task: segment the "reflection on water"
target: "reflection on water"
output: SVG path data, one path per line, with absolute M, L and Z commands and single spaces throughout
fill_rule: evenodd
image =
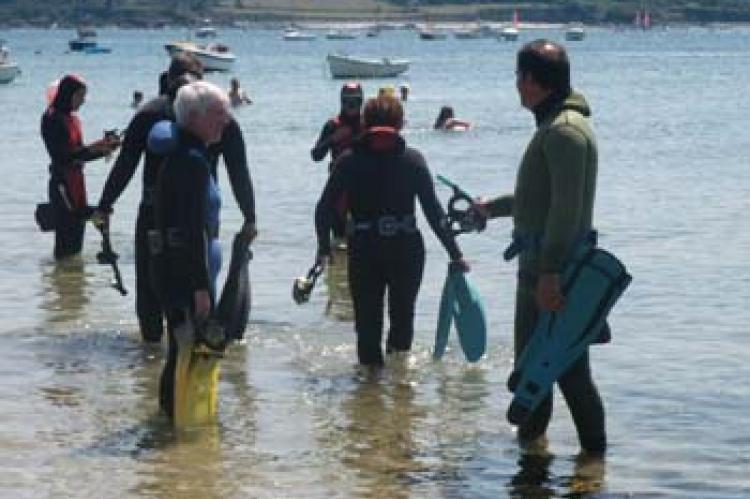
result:
M 328 299 L 326 307 L 326 314 L 340 321 L 352 321 L 354 317 L 353 305 L 348 282 L 348 259 L 346 249 L 337 248 L 333 250 L 333 258 L 331 262 L 327 267 L 326 277 L 325 281 L 328 292 Z
M 372 372 L 366 373 L 350 394 L 343 400 L 341 409 L 346 421 L 342 430 L 344 438 L 342 463 L 351 469 L 357 479 L 356 492 L 358 497 L 381 497 L 404 498 L 410 497 L 410 475 L 426 469 L 419 459 L 419 451 L 413 435 L 425 414 L 414 402 L 415 392 L 408 379 L 407 356 L 399 356 L 389 361 L 390 376 L 384 377 Z
M 80 256 L 74 256 L 63 260 L 55 262 L 51 265 L 45 265 L 42 270 L 42 301 L 40 308 L 46 311 L 46 321 L 51 324 L 82 319 L 85 307 L 90 302 L 87 293 L 88 279 L 84 267 L 84 262 Z
M 582 453 L 574 459 L 572 474 L 568 477 L 562 476 L 556 477 L 551 470 L 555 457 L 547 451 L 523 453 L 517 463 L 518 469 L 507 485 L 509 495 L 514 498 L 523 499 L 541 499 L 561 496 L 568 497 L 593 497 L 604 490 L 606 463 L 602 456 L 590 456 Z

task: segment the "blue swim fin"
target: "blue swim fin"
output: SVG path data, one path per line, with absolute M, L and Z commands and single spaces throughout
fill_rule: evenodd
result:
M 455 299 L 454 318 L 460 344 L 468 361 L 476 362 L 485 354 L 487 334 L 486 317 L 483 302 L 478 292 L 468 279 L 464 272 L 452 271 L 453 286 L 455 291 L 456 301 Z
M 433 356 L 434 359 L 438 360 L 442 358 L 446 350 L 450 331 L 453 319 L 455 303 L 455 293 L 451 278 L 451 272 L 449 271 L 446 277 L 441 297 Z
M 475 362 L 485 353 L 486 345 L 486 317 L 482 300 L 477 291 L 468 280 L 464 272 L 449 267 L 444 286 L 440 306 L 433 357 L 437 360 L 441 358 L 445 352 L 451 326 L 454 321 L 461 347 L 468 361 Z
M 586 350 L 601 335 L 607 316 L 632 279 L 622 263 L 612 254 L 587 244 L 580 244 L 564 271 L 562 277 L 563 291 L 566 301 L 564 309 L 555 313 L 546 312 L 541 314 L 530 340 L 522 353 L 508 382 L 508 388 L 515 393 L 506 417 L 512 424 L 524 423 L 549 392 L 553 384 Z

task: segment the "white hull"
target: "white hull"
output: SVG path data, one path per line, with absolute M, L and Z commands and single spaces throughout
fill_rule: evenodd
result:
M 568 41 L 581 41 L 585 39 L 585 31 L 581 28 L 571 28 L 566 31 L 565 38 Z
M 331 31 L 326 34 L 326 39 L 331 40 L 352 40 L 358 37 L 353 33 L 346 32 L 340 31 Z
M 514 28 L 503 28 L 500 33 L 500 39 L 507 41 L 514 41 L 518 40 L 519 34 L 518 29 Z
M 399 60 L 391 60 L 386 58 L 380 59 L 371 59 L 338 55 L 328 55 L 327 60 L 329 64 L 331 75 L 335 78 L 362 78 L 395 77 L 407 71 L 409 66 L 409 61 L 401 59 Z
M 0 84 L 4 84 L 12 82 L 20 73 L 20 70 L 16 64 L 12 63 L 6 64 L 0 64 Z
M 288 31 L 283 35 L 283 39 L 287 41 L 312 41 L 316 39 L 316 35 L 309 33 L 300 32 L 295 30 L 296 31 Z
M 219 71 L 226 72 L 232 70 L 236 58 L 231 52 L 220 53 L 205 49 L 200 46 L 190 43 L 171 43 L 164 46 L 171 57 L 183 52 L 191 53 L 201 62 L 205 71 Z

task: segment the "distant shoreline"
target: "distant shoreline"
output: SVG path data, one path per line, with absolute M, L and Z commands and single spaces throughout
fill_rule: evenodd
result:
M 522 24 L 538 26 L 557 26 L 578 22 L 591 26 L 632 26 L 634 18 L 641 10 L 642 1 L 633 1 L 631 5 L 598 0 L 575 0 L 576 8 L 552 1 L 529 4 L 471 4 L 447 3 L 409 7 L 397 4 L 406 2 L 375 0 L 348 0 L 332 3 L 332 0 L 234 0 L 237 2 L 217 2 L 215 7 L 198 11 L 185 8 L 169 8 L 158 2 L 148 6 L 123 0 L 117 2 L 117 7 L 83 8 L 45 1 L 10 0 L 0 4 L 0 28 L 49 27 L 71 28 L 83 25 L 97 27 L 115 26 L 127 28 L 196 27 L 208 18 L 216 27 L 277 27 L 292 23 L 329 25 L 382 24 L 475 24 L 478 20 L 488 24 L 509 23 L 517 11 Z M 743 7 L 722 8 L 712 7 L 706 0 L 678 0 L 668 8 L 654 9 L 649 12 L 653 26 L 704 25 L 750 25 L 750 1 Z

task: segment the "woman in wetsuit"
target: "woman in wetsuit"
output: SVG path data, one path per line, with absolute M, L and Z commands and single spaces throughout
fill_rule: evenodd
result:
M 316 209 L 316 225 L 319 263 L 323 264 L 331 252 L 329 231 L 336 214 L 336 202 L 343 194 L 347 195 L 351 217 L 348 230 L 348 249 L 349 283 L 354 306 L 358 356 L 361 365 L 383 365 L 382 341 L 384 294 L 388 290 L 390 329 L 387 340 L 387 352 L 408 351 L 412 346 L 415 303 L 422 278 L 425 256 L 424 244 L 415 220 L 415 200 L 419 201 L 430 226 L 458 268 L 469 270 L 453 237 L 441 224 L 444 213 L 435 193 L 432 179 L 424 158 L 418 151 L 407 146 L 399 132 L 403 124 L 403 108 L 395 97 L 384 96 L 367 101 L 363 115 L 365 130 L 349 152 L 344 153 L 337 161 Z
M 221 250 L 218 239 L 221 198 L 216 182 L 210 172 L 208 146 L 220 141 L 225 127 L 231 120 L 228 98 L 223 90 L 208 82 L 199 81 L 181 86 L 174 103 L 176 121 L 174 146 L 159 174 L 154 197 L 155 217 L 155 229 L 149 233 L 152 255 L 155 263 L 152 267 L 154 285 L 166 313 L 169 336 L 168 358 L 161 379 L 160 404 L 168 415 L 172 415 L 174 396 L 173 392 L 177 350 L 174 330 L 187 320 L 197 325 L 209 317 L 215 299 L 215 281 L 221 266 Z M 154 127 L 173 126 L 165 120 Z M 218 345 L 207 344 L 211 349 Z
M 84 162 L 95 160 L 107 155 L 114 151 L 120 144 L 118 137 L 108 136 L 87 146 L 83 144 L 82 124 L 76 112 L 85 101 L 86 83 L 79 76 L 67 75 L 60 80 L 51 103 L 42 116 L 41 133 L 51 161 L 49 168 L 50 176 L 47 193 L 55 215 L 55 238 L 54 257 L 58 259 L 79 253 L 82 247 L 86 219 L 90 215 L 83 172 Z

